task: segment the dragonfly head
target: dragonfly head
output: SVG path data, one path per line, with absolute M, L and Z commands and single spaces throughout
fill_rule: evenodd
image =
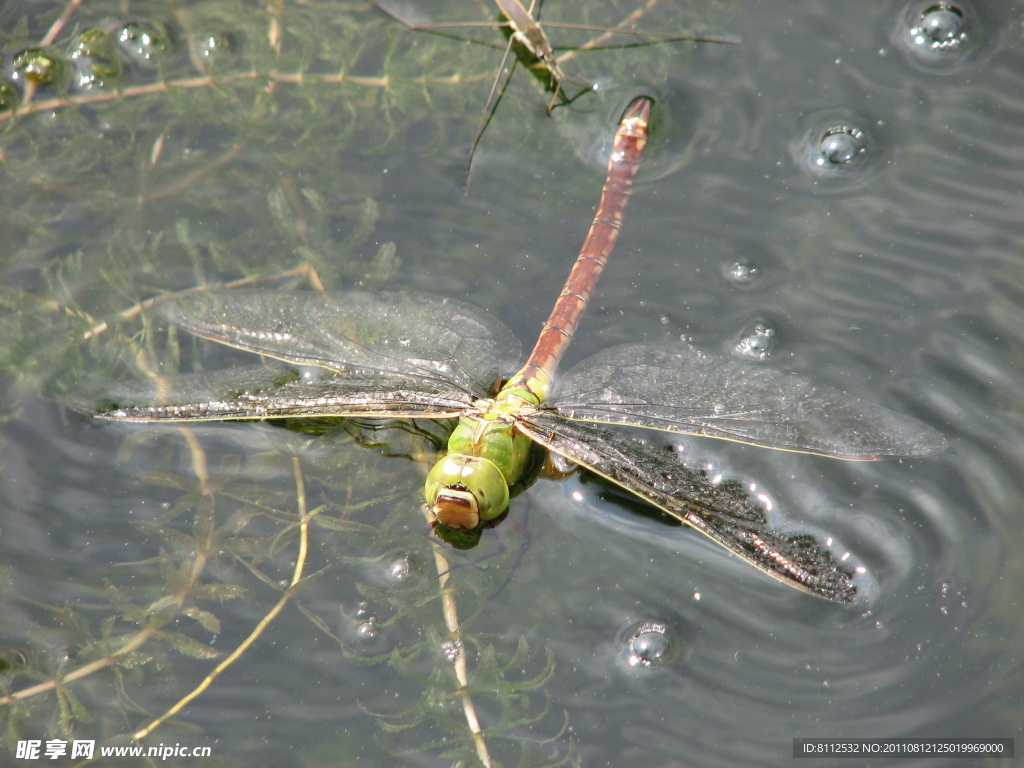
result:
M 470 530 L 501 515 L 509 504 L 509 490 L 507 481 L 498 467 L 486 458 L 454 454 L 449 454 L 437 462 L 428 474 L 425 485 L 425 498 L 438 522 L 454 530 Z

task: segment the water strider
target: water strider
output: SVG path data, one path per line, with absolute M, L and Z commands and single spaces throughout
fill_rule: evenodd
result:
M 373 0 L 377 8 L 412 30 L 431 31 L 477 27 L 505 27 L 508 31 L 508 41 L 469 152 L 466 180 L 467 184 L 475 152 L 513 73 L 518 58 L 512 58 L 512 66 L 506 66 L 516 44 L 528 58 L 532 57 L 534 64 L 546 70 L 552 95 L 548 108 L 549 116 L 557 103 L 568 104 L 585 93 L 597 89 L 594 84 L 566 73 L 543 27 L 572 29 L 603 33 L 604 38 L 614 35 L 629 35 L 665 42 L 684 41 L 738 44 L 735 40 L 707 36 L 675 34 L 546 22 L 542 25 L 539 20 L 540 0 L 532 0 L 528 9 L 518 0 L 493 0 L 503 21 L 499 22 L 473 22 L 469 21 L 428 24 L 413 23 L 409 13 L 393 0 Z M 574 97 L 569 97 L 565 87 L 568 82 L 580 88 Z M 593 42 L 577 49 L 594 49 L 599 46 Z
M 576 462 L 695 528 L 765 572 L 795 587 L 843 603 L 856 595 L 850 572 L 808 536 L 778 534 L 768 526 L 764 511 L 732 483 L 717 484 L 679 463 L 673 452 L 655 450 L 618 430 L 618 425 L 727 439 L 771 448 L 858 460 L 931 455 L 944 447 L 944 437 L 918 421 L 798 377 L 721 359 L 679 343 L 639 343 L 610 348 L 582 362 L 555 381 L 556 369 L 573 336 L 618 237 L 647 138 L 652 101 L 640 97 L 625 112 L 616 133 L 600 204 L 581 251 L 527 362 L 493 394 L 495 383 L 516 366 L 520 348 L 512 332 L 498 320 L 468 303 L 424 294 L 359 291 L 336 293 L 204 289 L 160 299 L 156 304 L 164 319 L 196 335 L 280 361 L 279 365 L 244 367 L 125 386 L 95 414 L 101 418 L 129 421 L 184 421 L 334 416 L 458 420 L 443 458 L 428 473 L 424 496 L 440 526 L 458 530 L 472 529 L 503 514 L 509 504 L 509 488 L 528 472 L 533 442 Z

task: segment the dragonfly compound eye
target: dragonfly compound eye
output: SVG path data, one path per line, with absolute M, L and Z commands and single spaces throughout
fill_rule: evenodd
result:
M 503 474 L 494 463 L 484 458 L 455 454 L 449 454 L 434 465 L 427 477 L 425 485 L 425 498 L 433 513 L 441 524 L 457 530 L 468 530 L 503 513 L 508 506 L 509 498 L 508 486 Z

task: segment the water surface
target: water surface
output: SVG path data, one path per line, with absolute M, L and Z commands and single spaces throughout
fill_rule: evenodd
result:
M 15 691 L 76 670 L 118 649 L 158 615 L 167 619 L 116 672 L 107 667 L 69 683 L 63 713 L 52 690 L 4 712 L 26 738 L 111 739 L 143 727 L 190 691 L 270 613 L 295 571 L 300 500 L 330 523 L 311 525 L 305 574 L 318 573 L 233 667 L 146 743 L 211 745 L 216 765 L 449 765 L 477 760 L 449 659 L 462 652 L 490 751 L 501 764 L 791 765 L 793 737 L 1019 737 L 1021 729 L 1021 542 L 1024 285 L 1024 52 L 1019 4 L 958 3 L 960 18 L 921 19 L 930 2 L 660 3 L 636 27 L 663 31 L 684 26 L 739 37 L 743 47 L 681 44 L 582 53 L 566 65 L 601 88 L 547 117 L 548 93 L 520 68 L 482 141 L 464 194 L 465 161 L 501 50 L 406 30 L 365 3 L 259 5 L 233 2 L 83 4 L 52 41 L 69 68 L 32 96 L 37 109 L 2 122 L 3 476 L 0 558 L 4 564 L 3 686 Z M 66 393 L 138 373 L 140 348 L 152 369 L 228 365 L 241 359 L 114 314 L 161 292 L 278 273 L 311 262 L 327 286 L 423 290 L 474 302 L 502 319 L 530 346 L 582 241 L 597 201 L 615 117 L 638 92 L 658 98 L 650 155 L 617 250 L 566 364 L 616 343 L 686 339 L 710 351 L 801 374 L 926 421 L 947 436 L 950 447 L 937 458 L 857 464 L 688 438 L 673 443 L 682 460 L 755 489 L 782 528 L 812 532 L 868 569 L 859 603 L 839 607 L 786 588 L 589 477 L 539 482 L 514 500 L 510 518 L 456 565 L 449 583 L 461 620 L 461 651 L 451 644 L 419 500 L 423 439 L 400 432 L 339 431 L 313 437 L 259 424 L 205 425 L 191 431 L 95 423 L 66 407 Z M 0 14 L 9 95 L 24 92 L 16 54 L 43 41 L 63 4 L 8 4 Z M 104 83 L 83 78 L 80 32 L 94 27 L 112 40 Z M 630 657 L 630 638 L 645 626 L 668 639 L 668 652 L 649 667 Z M 470 2 L 420 6 L 441 18 L 484 15 Z M 588 24 L 608 25 L 632 9 L 588 3 Z M 548 0 L 546 18 L 572 21 L 576 6 Z M 138 44 L 140 27 L 164 42 Z M 111 329 L 82 340 L 103 319 Z

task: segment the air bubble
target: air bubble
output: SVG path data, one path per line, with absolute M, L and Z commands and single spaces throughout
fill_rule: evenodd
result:
M 69 57 L 75 71 L 75 85 L 80 90 L 92 90 L 111 89 L 120 87 L 123 81 L 123 68 L 114 45 L 108 34 L 100 29 L 91 28 L 85 30 L 76 37 L 69 49 Z
M 15 110 L 20 103 L 21 98 L 18 90 L 9 83 L 0 81 L 0 114 Z
M 830 189 L 825 184 L 836 184 L 835 189 L 850 189 L 851 185 L 865 182 L 872 173 L 883 166 L 878 145 L 866 126 L 869 122 L 861 117 L 830 114 L 823 111 L 816 120 L 813 115 L 809 127 L 798 142 L 792 145 L 793 157 L 813 181 L 817 190 Z
M 388 574 L 395 583 L 403 582 L 409 575 L 411 571 L 411 566 L 410 559 L 406 556 L 401 556 L 391 561 L 388 568 Z
M 663 664 L 667 661 L 673 648 L 673 641 L 669 635 L 667 626 L 661 622 L 648 621 L 640 625 L 627 639 L 627 651 L 626 662 L 630 667 L 647 668 Z
M 238 47 L 238 42 L 232 34 L 219 31 L 211 31 L 198 34 L 191 39 L 190 46 L 192 58 L 195 64 L 204 71 L 211 67 L 216 67 L 230 64 L 234 59 Z
M 757 267 L 744 262 L 737 261 L 730 266 L 727 272 L 728 277 L 731 282 L 737 285 L 748 285 L 753 282 L 758 275 L 759 271 Z
M 65 87 L 69 79 L 69 65 L 62 55 L 45 48 L 30 48 L 17 53 L 13 58 L 10 70 L 11 79 L 17 83 L 26 84 L 30 83 L 37 87 L 55 86 L 59 88 Z
M 857 128 L 849 126 L 837 126 L 827 130 L 819 144 L 819 156 L 817 160 L 817 165 L 847 165 L 857 160 L 859 156 L 866 152 L 865 139 L 865 134 Z
M 926 9 L 920 16 L 919 23 L 910 29 L 910 37 L 915 45 L 934 52 L 953 51 L 964 45 L 967 41 L 966 24 L 962 10 L 956 6 L 948 3 L 940 3 Z
M 908 4 L 894 26 L 893 38 L 912 63 L 932 72 L 948 72 L 959 68 L 973 58 L 978 49 L 976 44 L 981 37 L 982 21 L 976 8 L 967 0 L 959 0 L 956 4 L 945 0 L 918 0 Z

